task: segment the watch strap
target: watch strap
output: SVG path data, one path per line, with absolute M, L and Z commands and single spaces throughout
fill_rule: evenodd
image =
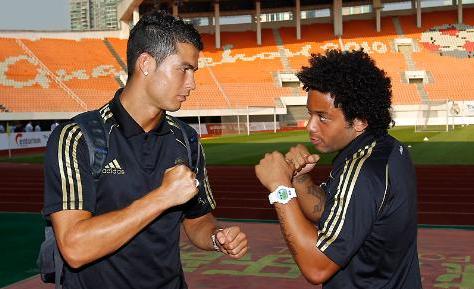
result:
M 218 240 L 217 239 L 217 232 L 225 230 L 222 228 L 217 228 L 213 234 L 211 236 L 212 245 L 214 250 L 218 252 L 222 252 L 221 251 Z
M 284 186 L 280 185 L 271 193 L 268 196 L 270 204 L 274 204 L 275 202 L 279 203 L 284 204 L 288 203 L 290 200 L 296 197 L 296 192 L 294 188 Z M 285 194 L 287 194 L 283 200 L 281 198 L 281 190 L 285 190 Z

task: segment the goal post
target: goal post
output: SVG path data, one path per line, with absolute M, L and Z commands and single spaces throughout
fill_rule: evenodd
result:
M 276 132 L 280 127 L 276 114 L 276 107 L 272 106 L 247 106 L 246 121 L 246 127 L 247 135 L 254 131 L 271 131 Z
M 449 100 L 428 100 L 430 101 L 425 101 L 418 107 L 416 123 L 415 128 L 415 132 L 440 132 L 449 130 Z

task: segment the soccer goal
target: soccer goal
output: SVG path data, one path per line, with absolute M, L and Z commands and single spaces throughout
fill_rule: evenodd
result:
M 449 104 L 448 100 L 432 100 L 426 101 L 419 105 L 416 122 L 415 128 L 415 132 L 440 132 L 449 130 Z
M 279 123 L 277 119 L 276 111 L 276 107 L 270 106 L 248 106 L 246 116 L 246 131 L 249 136 L 251 132 L 262 131 L 271 131 L 276 132 L 280 127 Z

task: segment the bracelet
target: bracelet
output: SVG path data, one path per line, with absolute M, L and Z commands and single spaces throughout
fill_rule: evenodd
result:
M 222 228 L 217 228 L 216 230 L 211 236 L 212 245 L 214 250 L 218 252 L 221 252 L 217 238 L 217 232 L 225 230 Z

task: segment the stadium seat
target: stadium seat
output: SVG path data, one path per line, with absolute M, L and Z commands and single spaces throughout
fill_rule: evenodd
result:
M 197 88 L 183 105 L 183 109 L 211 109 L 244 108 L 248 106 L 279 106 L 279 98 L 287 96 L 305 96 L 304 91 L 297 87 L 282 87 L 278 76 L 279 72 L 295 72 L 307 65 L 310 53 L 322 53 L 327 49 L 342 47 L 349 50 L 363 48 L 392 79 L 393 104 L 419 104 L 422 99 L 416 85 L 407 83 L 403 76 L 406 70 L 410 70 L 406 56 L 394 49 L 394 40 L 401 37 L 411 38 L 415 44 L 414 50 L 410 55 L 411 66 L 427 72 L 429 83 L 424 83 L 422 87 L 430 99 L 437 100 L 441 99 L 462 100 L 471 99 L 474 94 L 474 82 L 470 79 L 474 72 L 474 57 L 464 57 L 460 54 L 445 52 L 447 46 L 463 46 L 456 37 L 457 11 L 423 12 L 421 29 L 416 27 L 416 15 L 397 16 L 404 34 L 397 34 L 392 16 L 383 17 L 381 22 L 382 32 L 376 32 L 374 19 L 344 21 L 344 35 L 339 39 L 333 36 L 333 25 L 329 23 L 314 23 L 301 26 L 301 39 L 296 39 L 296 30 L 293 26 L 262 30 L 262 45 L 256 45 L 256 31 L 221 32 L 221 48 L 215 49 L 214 34 L 201 34 L 205 50 L 200 54 L 199 69 L 195 75 Z M 10 111 L 16 112 L 39 111 L 79 111 L 98 107 L 110 99 L 120 84 L 118 73 L 124 74 L 127 40 L 117 38 L 72 40 L 60 39 L 19 40 L 32 52 L 33 57 L 23 49 L 15 38 L 0 38 L 0 61 L 5 69 L 0 75 L 0 103 Z M 464 13 L 464 25 L 474 26 L 474 8 L 465 8 Z M 46 73 L 34 59 L 39 59 L 52 74 Z M 442 48 L 431 40 L 440 38 L 446 46 Z M 467 45 L 463 50 L 474 53 L 474 47 Z

